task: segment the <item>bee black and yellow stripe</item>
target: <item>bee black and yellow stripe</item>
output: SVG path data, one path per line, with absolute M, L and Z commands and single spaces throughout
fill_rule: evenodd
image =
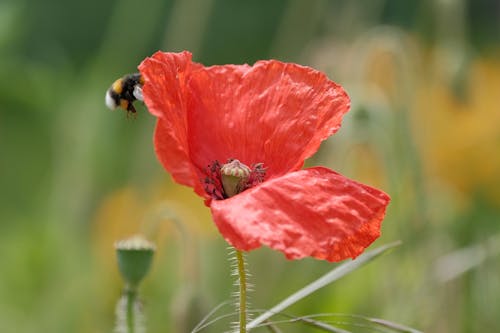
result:
M 117 79 L 111 86 L 108 90 L 106 94 L 106 105 L 111 109 L 115 109 L 119 107 L 129 112 L 133 113 L 137 112 L 136 111 L 132 103 L 138 99 L 137 94 L 137 89 L 141 89 L 144 83 L 144 79 L 140 73 L 135 73 L 126 75 L 121 78 Z

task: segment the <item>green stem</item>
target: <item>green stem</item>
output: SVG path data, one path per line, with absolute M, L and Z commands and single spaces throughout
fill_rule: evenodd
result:
M 126 291 L 127 295 L 127 300 L 126 315 L 127 329 L 127 333 L 134 333 L 135 326 L 134 317 L 134 306 L 135 302 L 136 292 L 134 289 L 129 289 Z
M 239 285 L 239 333 L 245 333 L 247 332 L 246 328 L 247 314 L 246 304 L 247 288 L 246 274 L 245 267 L 244 256 L 242 252 L 236 249 L 236 255 L 238 267 Z

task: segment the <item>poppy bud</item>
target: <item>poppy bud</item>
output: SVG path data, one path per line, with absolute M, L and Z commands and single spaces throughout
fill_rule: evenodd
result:
M 225 164 L 221 168 L 221 178 L 224 191 L 227 197 L 231 197 L 239 193 L 244 190 L 251 172 L 250 168 L 238 160 L 235 159 Z
M 119 269 L 121 274 L 129 289 L 135 290 L 141 281 L 147 274 L 151 265 L 152 259 L 155 249 L 155 245 L 140 235 L 135 235 L 127 239 L 119 241 L 115 244 Z

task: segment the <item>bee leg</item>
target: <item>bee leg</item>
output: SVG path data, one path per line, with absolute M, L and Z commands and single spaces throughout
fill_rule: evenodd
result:
M 127 108 L 127 117 L 128 117 L 132 114 L 134 118 L 137 116 L 137 112 L 135 108 L 132 103 L 129 103 L 129 104 Z

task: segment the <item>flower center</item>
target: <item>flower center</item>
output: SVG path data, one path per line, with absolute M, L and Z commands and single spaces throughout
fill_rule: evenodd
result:
M 264 179 L 266 170 L 263 166 L 263 163 L 256 163 L 251 168 L 236 159 L 229 159 L 226 164 L 221 165 L 219 161 L 215 161 L 210 164 L 205 171 L 206 175 L 204 182 L 205 191 L 216 200 L 222 200 L 233 196 L 261 183 Z

